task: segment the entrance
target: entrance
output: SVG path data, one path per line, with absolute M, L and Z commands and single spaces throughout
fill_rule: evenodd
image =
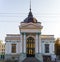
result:
M 43 55 L 43 62 L 50 62 L 51 60 L 51 56 L 49 55 Z
M 31 37 L 30 36 L 27 40 L 26 46 L 26 50 L 27 54 L 26 53 L 27 57 L 35 57 L 35 42 L 33 38 Z

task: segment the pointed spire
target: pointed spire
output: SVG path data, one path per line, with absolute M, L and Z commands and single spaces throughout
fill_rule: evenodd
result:
M 31 10 L 31 0 L 30 1 L 30 11 L 28 16 L 29 18 L 33 18 L 33 16 Z
M 31 11 L 31 0 L 30 1 L 30 13 Z

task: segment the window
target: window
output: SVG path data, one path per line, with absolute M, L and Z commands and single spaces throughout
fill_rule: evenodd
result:
M 1 50 L 4 51 L 4 49 Z
M 41 42 L 44 43 L 44 41 Z
M 49 44 L 45 44 L 45 53 L 49 53 Z
M 2 47 L 3 49 L 3 44 Z
M 52 41 L 49 42 L 52 43 Z
M 12 53 L 16 53 L 16 44 L 12 44 Z

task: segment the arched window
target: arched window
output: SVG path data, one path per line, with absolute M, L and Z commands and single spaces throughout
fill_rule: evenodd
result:
M 35 55 L 35 43 L 34 38 L 30 37 L 27 39 L 26 46 L 27 57 L 34 57 Z

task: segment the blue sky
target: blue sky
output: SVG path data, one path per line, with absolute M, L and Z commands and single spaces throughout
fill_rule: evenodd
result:
M 4 41 L 5 39 L 6 34 L 19 34 L 19 28 L 20 22 L 24 20 L 28 15 L 29 11 L 30 0 L 0 0 L 0 39 Z M 42 32 L 42 34 L 46 34 L 50 35 L 50 34 L 55 36 L 55 38 L 60 37 L 60 0 L 31 0 L 32 4 L 31 2 L 32 6 L 32 11 L 33 15 L 38 21 L 42 23 L 43 27 Z

